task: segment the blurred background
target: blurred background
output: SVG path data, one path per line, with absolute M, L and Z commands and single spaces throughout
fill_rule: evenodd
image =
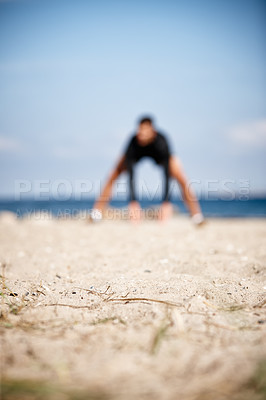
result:
M 96 195 L 135 130 L 138 118 L 144 114 L 154 115 L 157 128 L 169 138 L 173 152 L 179 156 L 190 179 L 195 182 L 195 189 L 201 198 L 212 190 L 215 195 L 228 194 L 228 190 L 238 192 L 243 189 L 251 197 L 266 197 L 265 173 L 266 169 L 266 61 L 266 2 L 262 0 L 185 0 L 143 1 L 97 0 L 0 0 L 0 196 L 3 202 L 16 197 L 20 180 L 30 182 L 29 197 L 42 198 L 40 187 L 48 188 L 51 194 L 58 183 L 68 181 L 70 185 L 61 185 L 63 195 L 70 191 L 78 197 L 83 184 L 84 199 Z M 144 160 L 138 168 L 139 181 L 147 182 L 152 191 L 158 183 L 161 172 L 148 160 Z M 120 183 L 126 182 L 127 176 L 121 176 Z

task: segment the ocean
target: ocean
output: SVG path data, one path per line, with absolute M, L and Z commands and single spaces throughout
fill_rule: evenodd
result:
M 0 212 L 8 211 L 15 213 L 18 217 L 22 217 L 26 214 L 30 214 L 41 211 L 50 213 L 55 216 L 70 215 L 75 215 L 82 211 L 88 211 L 92 209 L 94 201 L 94 199 L 90 199 L 86 200 L 45 200 L 0 200 Z M 266 217 L 266 198 L 252 198 L 248 199 L 239 200 L 214 199 L 210 200 L 202 199 L 199 201 L 204 215 L 207 217 L 232 218 L 246 218 L 250 217 L 255 218 Z M 150 200 L 144 200 L 139 202 L 143 208 L 155 207 L 161 204 L 159 200 L 148 201 Z M 181 214 L 187 213 L 187 211 L 182 200 L 175 199 L 172 202 Z M 128 202 L 124 200 L 112 200 L 110 203 L 111 206 L 117 208 L 122 208 L 127 207 Z

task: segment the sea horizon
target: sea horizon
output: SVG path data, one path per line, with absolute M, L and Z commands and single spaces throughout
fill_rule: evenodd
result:
M 26 215 L 41 212 L 45 212 L 49 213 L 55 217 L 59 217 L 64 215 L 73 216 L 85 211 L 90 212 L 95 201 L 94 197 L 80 199 L 70 198 L 62 199 L 36 199 L 32 198 L 22 199 L 0 198 L 0 212 L 12 212 L 18 217 L 22 217 Z M 266 196 L 254 196 L 244 197 L 239 197 L 232 199 L 224 197 L 222 198 L 214 197 L 206 199 L 199 197 L 199 202 L 201 206 L 203 214 L 207 217 L 232 218 L 266 218 Z M 150 208 L 155 208 L 159 206 L 161 202 L 160 198 L 155 198 L 151 199 L 143 198 L 140 202 L 141 207 L 145 209 Z M 181 198 L 176 197 L 170 200 L 174 207 L 176 212 L 183 214 L 189 214 Z M 110 201 L 110 207 L 121 209 L 126 208 L 129 202 L 128 199 L 114 198 Z

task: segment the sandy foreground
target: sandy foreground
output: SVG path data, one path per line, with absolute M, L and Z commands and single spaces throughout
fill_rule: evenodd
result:
M 1 306 L 0 316 L 2 399 L 178 399 L 182 400 L 229 399 L 266 399 L 266 219 L 210 219 L 204 227 L 195 229 L 186 216 L 176 216 L 167 224 L 163 225 L 155 221 L 145 221 L 139 226 L 132 226 L 126 221 L 107 220 L 93 225 L 83 220 L 25 219 L 18 220 L 10 214 L 0 214 Z

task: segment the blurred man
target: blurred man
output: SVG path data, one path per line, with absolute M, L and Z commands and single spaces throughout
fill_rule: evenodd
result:
M 112 191 L 112 186 L 115 181 L 122 172 L 127 171 L 129 175 L 130 198 L 129 209 L 130 220 L 137 221 L 141 218 L 141 208 L 135 194 L 134 179 L 134 167 L 138 161 L 144 157 L 150 157 L 159 165 L 163 168 L 164 174 L 164 191 L 159 214 L 159 220 L 166 220 L 171 217 L 173 209 L 169 199 L 169 178 L 172 177 L 177 181 L 181 188 L 184 201 L 190 213 L 193 222 L 198 225 L 202 224 L 204 220 L 199 204 L 194 194 L 189 185 L 184 173 L 180 162 L 177 157 L 171 154 L 168 143 L 164 135 L 157 131 L 154 127 L 151 117 L 144 117 L 139 122 L 137 131 L 130 140 L 126 150 L 118 162 L 111 174 L 99 198 L 94 205 L 94 210 L 99 210 L 98 216 L 103 212 L 110 199 Z

